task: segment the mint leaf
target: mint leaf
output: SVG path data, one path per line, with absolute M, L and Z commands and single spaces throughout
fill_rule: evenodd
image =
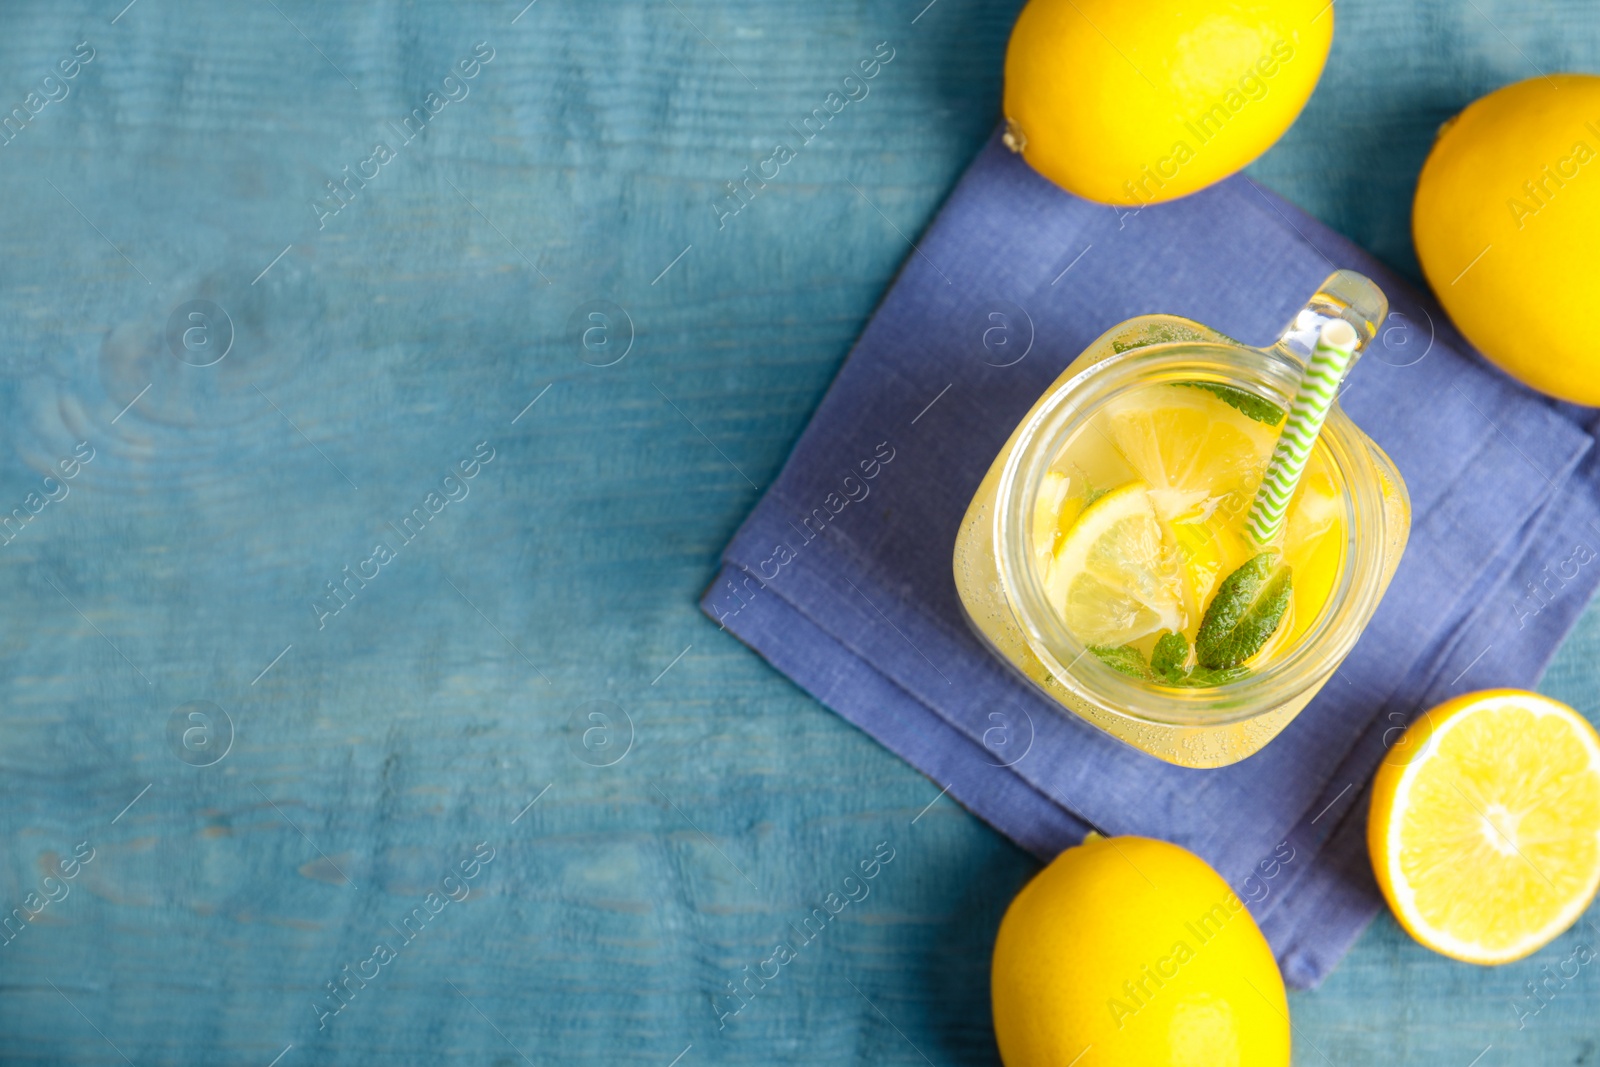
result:
M 1197 659 L 1202 667 L 1218 670 L 1236 667 L 1261 649 L 1278 626 L 1290 602 L 1291 590 L 1291 570 L 1286 566 L 1277 566 L 1275 552 L 1259 553 L 1237 569 L 1222 582 L 1206 611 L 1196 638 Z
M 1207 391 L 1253 420 L 1275 426 L 1283 421 L 1285 413 L 1278 405 L 1262 397 L 1244 390 L 1214 383 L 1194 382 L 1175 383 L 1175 384 Z
M 1215 669 L 1203 666 L 1186 667 L 1190 644 L 1181 632 L 1167 632 L 1158 638 L 1151 655 L 1150 666 L 1155 679 L 1163 684 L 1185 688 L 1201 688 L 1218 686 L 1249 675 L 1249 669 L 1242 667 Z
M 1210 687 L 1219 686 L 1247 676 L 1252 672 L 1243 666 L 1221 669 L 1214 669 L 1197 666 L 1186 675 L 1170 683 L 1182 687 Z
M 1121 673 L 1143 681 L 1153 681 L 1174 687 L 1197 688 L 1218 686 L 1249 675 L 1251 670 L 1238 666 L 1215 668 L 1205 666 L 1185 667 L 1189 650 L 1189 641 L 1181 632 L 1164 632 L 1157 640 L 1148 663 L 1139 649 L 1131 645 L 1115 646 L 1090 646 L 1090 650 L 1104 663 Z
M 1150 667 L 1155 676 L 1168 684 L 1182 684 L 1179 680 L 1183 674 L 1188 656 L 1189 644 L 1186 637 L 1180 632 L 1165 632 L 1158 638 L 1151 654 Z
M 1143 655 L 1138 649 L 1130 645 L 1122 646 L 1090 646 L 1089 650 L 1110 667 L 1124 674 L 1143 680 L 1151 680 L 1152 675 Z
M 1098 489 L 1090 487 L 1086 491 L 1084 497 L 1084 505 L 1086 509 L 1091 504 L 1111 491 L 1110 489 Z

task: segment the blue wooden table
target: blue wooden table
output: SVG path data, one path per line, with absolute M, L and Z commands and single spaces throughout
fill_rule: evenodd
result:
M 695 610 L 720 548 L 773 475 L 897 266 L 995 120 L 1012 0 L 846 0 L 754 5 L 692 0 L 333 4 L 299 0 L 11 0 L 0 13 L 0 356 L 4 363 L 0 444 L 0 824 L 3 828 L 0 1060 L 7 1064 L 993 1064 L 986 969 L 999 914 L 1035 865 L 922 777 L 801 693 Z M 1410 190 L 1436 124 L 1480 93 L 1539 72 L 1600 67 L 1600 16 L 1584 0 L 1341 0 L 1330 67 L 1302 120 L 1252 173 L 1416 277 L 1407 226 Z M 1533 1001 L 1524 987 L 1573 955 L 1578 931 L 1526 962 L 1490 971 L 1454 964 L 1414 945 L 1384 916 L 1320 991 L 1293 996 L 1298 1064 L 1587 1064 L 1597 1056 L 1600 977 L 1588 967 Z M 870 890 L 753 997 L 727 997 L 799 917 L 873 855 L 889 854 Z M 863 60 L 885 48 L 893 63 L 735 213 L 728 193 Z M 1543 686 L 1592 716 L 1600 713 L 1600 614 L 1590 612 Z

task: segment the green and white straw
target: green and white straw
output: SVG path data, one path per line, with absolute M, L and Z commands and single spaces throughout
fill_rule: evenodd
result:
M 1359 339 L 1353 327 L 1341 318 L 1323 325 L 1272 457 L 1247 519 L 1247 530 L 1258 544 L 1265 545 L 1273 541 L 1283 528 L 1289 503 L 1302 477 L 1318 436 L 1352 360 Z

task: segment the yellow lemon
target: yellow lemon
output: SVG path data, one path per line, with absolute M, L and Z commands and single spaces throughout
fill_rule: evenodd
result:
M 1443 127 L 1420 175 L 1413 210 L 1413 234 L 1418 257 L 1432 288 L 1462 334 L 1506 373 L 1551 396 L 1586 405 L 1600 405 L 1600 353 L 1588 331 L 1600 302 L 1600 76 L 1559 74 L 1510 85 L 1477 100 Z
M 1082 845 L 1065 851 L 1020 892 L 1006 913 L 998 933 L 992 965 L 993 1019 L 1002 1060 L 1007 1067 L 1286 1067 L 1291 1053 L 1287 997 L 1272 952 L 1240 899 L 1207 863 L 1181 847 L 1145 837 L 1092 837 Z
M 1135 205 L 1165 201 L 1191 193 L 1233 174 L 1265 152 L 1298 116 L 1320 76 L 1333 35 L 1333 5 L 1324 0 L 1030 0 L 1014 27 L 1006 55 L 1004 101 L 1008 144 L 1046 177 L 1079 196 L 1108 204 Z
M 1523 958 L 1550 942 L 1582 915 L 1600 887 L 1600 735 L 1570 707 L 1532 692 L 1503 689 L 1466 694 L 1443 703 L 1413 724 L 1399 740 L 1374 780 L 1368 831 L 1369 850 L 1380 887 L 1400 924 L 1422 944 L 1459 961 L 1493 965 Z

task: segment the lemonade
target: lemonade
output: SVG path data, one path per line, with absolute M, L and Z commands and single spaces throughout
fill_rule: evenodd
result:
M 1282 542 L 1272 546 L 1271 574 L 1282 574 L 1284 608 L 1259 647 L 1236 664 L 1200 663 L 1200 627 L 1224 580 L 1264 552 L 1245 530 L 1245 516 L 1260 484 L 1285 416 L 1280 407 L 1250 393 L 1182 384 L 1141 386 L 1098 409 L 1046 469 L 1033 516 L 1032 551 L 1050 597 L 1075 635 L 1106 661 L 1143 677 L 1150 663 L 1168 667 L 1166 680 L 1195 685 L 1235 680 L 1237 671 L 1270 661 L 1304 632 L 1318 616 L 1340 570 L 1347 534 L 1333 463 L 1325 447 L 1317 447 L 1291 503 Z M 1184 641 L 1165 640 L 1175 664 L 1157 655 L 1157 644 L 1168 634 L 1182 634 Z
M 1320 430 L 1304 436 L 1304 466 L 1269 531 L 1246 523 L 1279 441 L 1293 442 L 1300 427 L 1296 393 L 1315 376 L 1306 363 L 1330 325 L 1351 336 L 1356 350 L 1374 337 L 1388 310 L 1384 296 L 1366 277 L 1342 270 L 1329 277 L 1274 346 L 1252 348 L 1192 320 L 1166 315 L 1144 315 L 1111 328 L 1069 365 L 1020 421 L 979 485 L 958 532 L 953 559 L 956 588 L 970 625 L 996 655 L 1054 703 L 1152 756 L 1189 767 L 1225 766 L 1257 751 L 1281 731 L 1335 672 L 1370 619 L 1395 572 L 1409 532 L 1411 506 L 1394 463 L 1330 400 Z

